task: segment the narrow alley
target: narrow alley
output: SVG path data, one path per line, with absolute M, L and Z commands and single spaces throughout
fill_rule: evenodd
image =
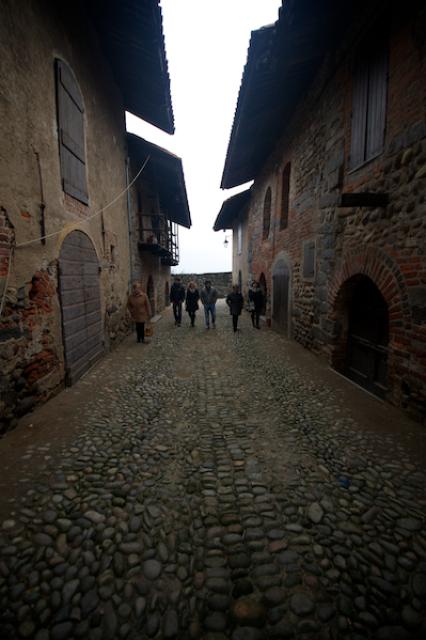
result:
M 424 464 L 426 457 L 426 432 L 396 410 L 339 377 L 312 354 L 268 329 L 255 331 L 245 313 L 239 333 L 233 334 L 230 319 L 221 302 L 216 330 L 205 331 L 200 313 L 195 328 L 173 326 L 170 309 L 164 313 L 149 344 L 136 344 L 134 334 L 72 387 L 24 418 L 19 428 L 4 438 L 0 461 L 3 468 L 0 541 L 0 637 L 9 640 L 32 638 L 39 640 L 180 638 L 251 640 L 287 638 L 404 640 L 426 637 L 426 506 Z

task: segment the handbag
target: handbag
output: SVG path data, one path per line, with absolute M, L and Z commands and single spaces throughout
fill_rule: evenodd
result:
M 147 323 L 145 327 L 145 336 L 150 337 L 152 337 L 154 333 L 154 328 L 152 324 L 151 323 Z

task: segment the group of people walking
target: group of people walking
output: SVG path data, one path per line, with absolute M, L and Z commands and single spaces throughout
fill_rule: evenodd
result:
M 176 276 L 170 291 L 170 300 L 172 304 L 173 312 L 176 326 L 181 326 L 182 318 L 182 306 L 185 301 L 185 308 L 190 318 L 191 323 L 190 327 L 195 327 L 195 321 L 196 313 L 199 308 L 199 302 L 200 300 L 204 308 L 205 320 L 205 325 L 208 330 L 211 324 L 215 329 L 216 317 L 216 304 L 218 296 L 216 289 L 212 287 L 211 281 L 206 280 L 204 284 L 204 288 L 199 292 L 195 283 L 190 281 L 186 290 L 181 281 L 180 277 Z
M 176 276 L 170 291 L 170 300 L 172 304 L 175 321 L 175 326 L 181 326 L 182 318 L 182 308 L 184 303 L 191 322 L 191 327 L 195 327 L 195 321 L 196 313 L 199 308 L 199 300 L 203 304 L 206 329 L 215 328 L 216 322 L 216 304 L 218 296 L 217 291 L 212 285 L 211 281 L 206 280 L 204 284 L 204 288 L 199 292 L 194 282 L 190 282 L 186 290 L 181 281 L 180 277 Z M 251 313 L 252 325 L 259 330 L 260 327 L 260 318 L 264 305 L 264 296 L 257 282 L 253 280 L 249 293 L 249 309 Z M 234 285 L 231 292 L 226 296 L 226 302 L 229 308 L 232 319 L 232 323 L 234 332 L 238 331 L 238 320 L 244 306 L 244 299 L 241 293 L 238 285 Z
M 203 305 L 206 329 L 215 328 L 216 324 L 216 304 L 218 297 L 217 290 L 213 287 L 210 280 L 205 280 L 203 289 L 199 292 L 195 282 L 191 281 L 185 290 L 180 277 L 176 276 L 170 290 L 170 300 L 173 310 L 175 326 L 180 327 L 182 322 L 182 309 L 185 302 L 185 309 L 189 316 L 191 328 L 195 326 L 196 313 L 199 309 L 199 301 Z M 142 290 L 140 283 L 136 282 L 132 288 L 132 292 L 128 299 L 127 306 L 131 316 L 136 325 L 137 342 L 145 342 L 145 325 L 152 316 L 151 307 L 147 294 Z M 257 282 L 253 281 L 248 294 L 248 304 L 253 327 L 260 330 L 260 316 L 264 307 L 264 295 Z M 233 332 L 238 331 L 238 323 L 244 304 L 244 298 L 241 293 L 238 285 L 234 285 L 231 292 L 227 295 L 226 300 L 232 319 Z

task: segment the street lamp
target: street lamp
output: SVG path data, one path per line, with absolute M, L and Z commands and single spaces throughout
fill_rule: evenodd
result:
M 228 237 L 229 236 L 225 235 L 224 244 L 223 242 L 225 249 L 227 248 L 229 243 Z

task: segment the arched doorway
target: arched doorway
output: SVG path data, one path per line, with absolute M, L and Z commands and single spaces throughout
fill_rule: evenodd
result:
M 260 277 L 259 278 L 259 286 L 264 296 L 264 307 L 262 310 L 261 315 L 265 315 L 266 311 L 267 301 L 267 296 L 268 294 L 266 280 L 264 273 L 261 273 Z
M 152 314 L 155 315 L 156 311 L 156 306 L 155 293 L 154 282 L 152 276 L 153 275 L 149 275 L 147 283 L 147 287 L 146 292 L 151 306 Z
M 387 364 L 389 333 L 389 316 L 387 304 L 379 290 L 370 278 L 362 274 L 358 274 L 348 279 L 342 286 L 337 298 L 337 318 L 341 325 L 340 343 L 345 354 L 341 361 L 345 375 L 373 393 L 383 397 L 387 390 Z
M 281 259 L 276 262 L 273 268 L 272 277 L 272 320 L 274 329 L 288 335 L 289 329 L 289 304 L 290 298 L 289 294 L 290 278 L 290 273 L 289 268 L 285 260 Z
M 98 258 L 93 243 L 86 234 L 80 231 L 73 231 L 65 239 L 62 245 L 59 257 L 59 290 L 62 315 L 62 331 L 64 347 L 66 374 L 66 384 L 70 385 L 75 383 L 103 352 L 103 341 Z
M 169 283 L 170 282 L 166 281 L 165 286 L 165 305 L 166 307 L 170 305 L 170 288 Z

